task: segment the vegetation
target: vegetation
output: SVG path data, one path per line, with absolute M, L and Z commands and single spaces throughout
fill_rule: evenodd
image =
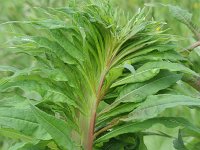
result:
M 1 28 L 6 30 L 7 35 L 0 40 L 9 41 L 1 45 L 6 52 L 1 56 L 10 56 L 12 60 L 6 61 L 2 60 L 0 80 L 0 132 L 4 145 L 3 149 L 14 150 L 112 150 L 150 150 L 156 149 L 197 150 L 200 143 L 200 126 L 199 121 L 200 89 L 199 47 L 200 33 L 199 29 L 192 20 L 192 14 L 178 6 L 156 3 L 146 4 L 143 9 L 138 9 L 134 16 L 132 11 L 116 7 L 117 1 L 84 1 L 56 2 L 44 1 L 44 6 L 35 8 L 26 21 L 21 21 L 22 16 L 17 19 L 8 19 L 8 23 L 2 21 Z M 184 46 L 190 43 L 185 41 L 171 33 L 164 21 L 159 21 L 155 10 L 161 8 L 177 20 L 176 24 L 183 23 L 191 32 L 193 38 L 191 46 Z M 66 7 L 56 7 L 55 5 L 61 6 L 66 3 Z M 47 4 L 52 7 L 44 8 Z M 163 142 L 167 141 L 167 147 Z M 33 1 L 29 6 L 34 5 Z M 13 32 L 8 32 L 11 28 Z M 14 62 L 20 59 L 18 63 Z

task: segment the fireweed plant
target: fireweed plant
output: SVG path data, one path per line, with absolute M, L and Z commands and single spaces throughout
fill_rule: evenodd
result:
M 9 137 L 14 138 L 17 142 L 10 148 L 24 150 L 36 149 L 73 150 L 147 150 L 144 141 L 144 136 L 150 135 L 144 131 L 155 124 L 161 124 L 169 128 L 173 128 L 177 127 L 200 135 L 200 129 L 195 126 L 184 118 L 172 116 L 163 116 L 162 113 L 165 109 L 182 105 L 192 107 L 198 107 L 200 104 L 199 92 L 186 83 L 181 80 L 184 75 L 199 76 L 199 75 L 182 64 L 188 60 L 174 50 L 175 46 L 173 35 L 168 35 L 163 28 L 164 23 L 148 19 L 147 14 L 145 9 L 139 10 L 135 16 L 131 16 L 118 9 L 114 8 L 107 3 L 101 2 L 87 2 L 86 4 L 74 5 L 63 8 L 49 8 L 42 11 L 45 15 L 39 19 L 25 22 L 24 26 L 30 26 L 34 28 L 37 34 L 30 36 L 26 35 L 22 36 L 18 36 L 12 41 L 13 47 L 16 53 L 24 53 L 35 59 L 33 65 L 28 68 L 20 69 L 9 66 L 1 66 L 0 71 L 8 74 L 0 79 L 0 134 Z M 174 138 L 175 149 L 180 145 L 184 147 L 180 132 L 177 139 L 166 134 L 161 131 L 152 134 L 152 135 L 163 136 L 167 138 Z M 192 96 L 185 94 L 180 88 L 180 83 L 196 94 Z

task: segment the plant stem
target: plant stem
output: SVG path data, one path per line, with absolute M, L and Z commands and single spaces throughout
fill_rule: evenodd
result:
M 119 119 L 117 118 L 112 121 L 111 122 L 109 125 L 101 129 L 93 135 L 95 136 L 93 137 L 96 137 L 100 134 L 106 131 L 119 123 Z
M 186 49 L 188 50 L 192 50 L 197 47 L 200 46 L 200 40 L 198 41 L 193 44 L 188 48 Z
M 92 107 L 91 111 L 91 115 L 89 125 L 89 130 L 87 142 L 88 142 L 87 145 L 87 150 L 92 150 L 94 137 L 95 122 L 96 118 L 96 111 L 99 103 L 102 97 L 102 95 L 103 95 L 101 90 L 102 90 L 103 85 L 107 71 L 103 71 L 100 77 L 100 80 L 96 95 L 96 99 Z
M 95 125 L 96 113 L 96 106 L 97 108 L 96 103 L 94 107 L 93 106 L 92 114 L 90 119 L 89 128 L 88 138 L 87 141 L 88 141 L 87 146 L 87 150 L 92 150 L 94 137 L 94 129 Z

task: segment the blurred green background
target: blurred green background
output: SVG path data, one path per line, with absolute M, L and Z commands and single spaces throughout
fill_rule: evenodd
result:
M 5 22 L 10 21 L 20 21 L 29 20 L 29 18 L 34 18 L 36 15 L 34 11 L 34 7 L 43 7 L 41 8 L 50 7 L 63 7 L 69 4 L 68 0 L 0 0 L 0 44 L 0 64 L 13 64 L 19 67 L 25 65 L 29 65 L 28 60 L 24 60 L 25 58 L 19 60 L 19 56 L 14 56 L 9 54 L 8 50 L 5 50 L 5 47 L 7 47 L 7 42 L 14 36 L 12 32 L 20 33 L 22 31 L 29 35 L 37 31 L 34 31 L 19 24 L 14 24 L 15 28 L 10 24 L 4 24 Z M 193 22 L 199 25 L 200 19 L 200 0 L 110 0 L 110 3 L 116 7 L 120 7 L 126 12 L 132 14 L 140 8 L 144 7 L 144 5 L 149 3 L 153 4 L 156 3 L 176 5 L 188 10 L 189 12 L 193 14 Z M 170 16 L 168 8 L 163 6 L 152 7 L 151 15 L 155 20 L 159 20 L 163 21 L 167 23 L 167 27 L 169 27 L 172 34 L 179 35 L 181 39 L 180 49 L 186 47 L 195 40 L 191 37 L 193 36 L 188 28 L 184 25 L 180 23 L 175 19 L 171 16 Z
M 12 48 L 8 48 L 10 40 L 18 34 L 23 33 L 28 35 L 37 34 L 37 31 L 31 29 L 26 27 L 22 24 L 12 23 L 14 24 L 7 23 L 5 22 L 16 21 L 25 21 L 38 16 L 38 12 L 34 11 L 34 7 L 40 7 L 44 8 L 49 7 L 63 7 L 69 4 L 69 0 L 0 0 L 0 65 L 8 65 L 15 66 L 19 68 L 30 66 L 33 62 L 31 58 L 22 54 L 18 55 L 12 53 Z M 128 12 L 132 15 L 140 8 L 151 4 L 157 7 L 151 7 L 150 15 L 153 19 L 166 22 L 166 28 L 171 29 L 167 32 L 177 36 L 178 41 L 177 50 L 182 50 L 191 45 L 195 41 L 191 32 L 186 26 L 180 23 L 174 18 L 170 14 L 168 8 L 162 5 L 157 4 L 166 4 L 177 5 L 193 14 L 192 20 L 196 25 L 200 24 L 200 0 L 110 0 L 113 6 L 122 8 L 126 12 Z M 172 140 L 164 138 L 158 137 L 147 136 L 145 139 L 145 144 L 147 144 L 150 149 L 148 150 L 173 150 Z M 180 112 L 188 118 L 193 120 L 196 124 L 196 125 L 200 126 L 200 120 L 195 110 L 184 109 L 184 112 L 178 110 L 182 110 L 183 107 L 171 110 L 167 110 L 164 112 L 165 114 L 174 115 L 178 116 Z M 10 139 L 0 136 L 0 150 L 10 150 L 9 147 L 14 141 Z M 162 126 L 158 125 L 151 129 L 162 128 L 167 133 L 173 135 L 174 131 L 177 131 L 177 129 L 171 130 L 170 131 Z M 200 145 L 198 149 L 200 150 Z M 2 76 L 0 73 L 0 77 Z

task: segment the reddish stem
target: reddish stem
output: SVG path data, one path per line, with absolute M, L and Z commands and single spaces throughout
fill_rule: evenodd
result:
M 87 142 L 88 140 L 87 146 L 87 150 L 92 150 L 94 137 L 95 119 L 96 121 L 96 110 L 99 103 L 101 99 L 101 90 L 103 86 L 103 83 L 105 79 L 105 76 L 107 72 L 105 72 L 107 71 L 103 72 L 100 78 L 100 82 L 98 88 L 96 96 L 97 98 L 95 102 L 93 107 L 92 108 L 91 113 L 92 111 L 91 115 L 92 114 L 90 119 L 89 128 L 88 138 Z
M 92 117 L 91 115 L 89 127 L 88 139 L 87 142 L 88 140 L 87 146 L 87 150 L 92 150 L 94 137 L 94 129 L 95 125 L 96 111 L 96 107 L 94 111 L 93 109 Z
M 198 41 L 193 44 L 188 48 L 186 49 L 188 50 L 192 50 L 197 47 L 200 46 L 200 40 Z

